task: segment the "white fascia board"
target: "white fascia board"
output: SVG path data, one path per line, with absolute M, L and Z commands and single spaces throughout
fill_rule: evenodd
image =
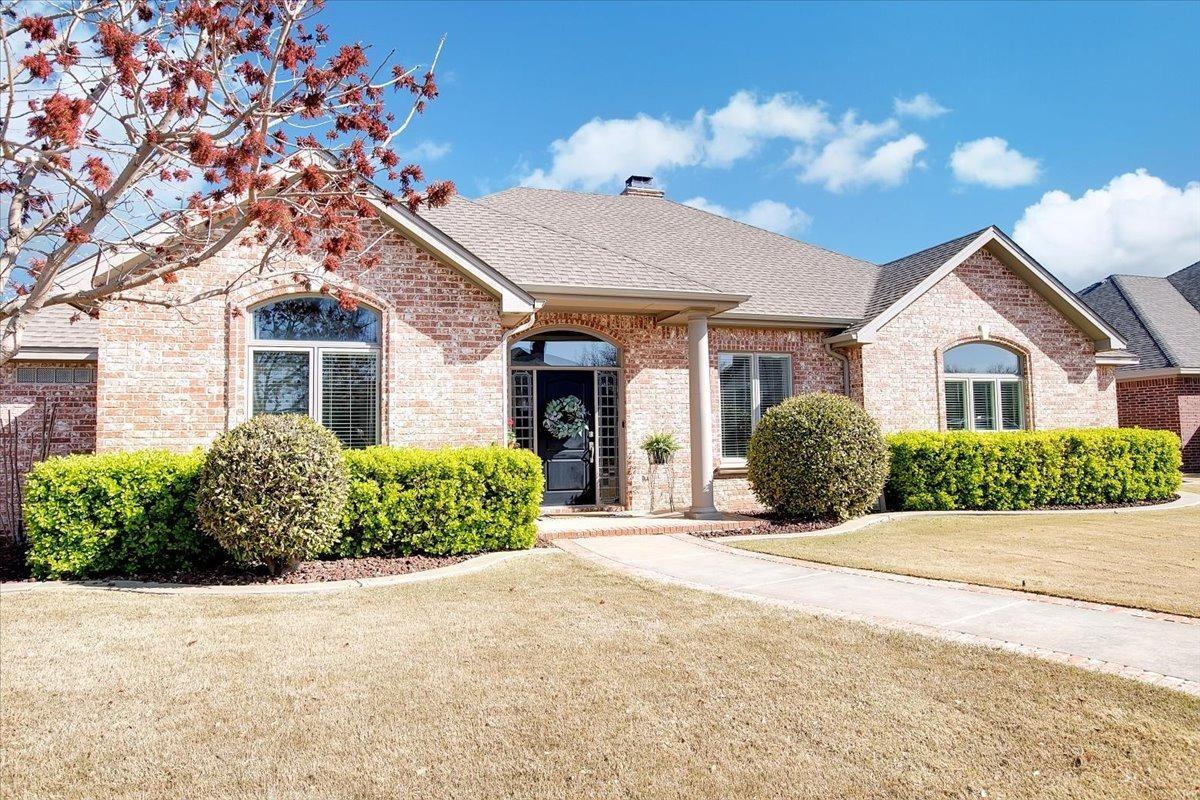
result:
M 98 348 L 27 346 L 20 348 L 11 360 L 17 361 L 96 361 L 98 356 Z
M 710 325 L 727 327 L 778 328 L 832 329 L 841 329 L 860 321 L 856 319 L 815 317 L 799 315 L 744 314 L 723 312 L 710 319 Z
M 1128 370 L 1120 371 L 1115 375 L 1118 383 L 1123 382 L 1164 377 L 1187 376 L 1200 376 L 1200 368 L 1156 368 L 1158 369 Z

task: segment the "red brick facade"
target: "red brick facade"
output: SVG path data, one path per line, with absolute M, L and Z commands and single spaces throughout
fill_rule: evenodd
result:
M 15 430 L 18 440 L 18 474 L 23 475 L 33 461 L 41 456 L 43 419 L 53 411 L 54 423 L 47 450 L 50 456 L 92 451 L 95 447 L 96 385 L 94 378 L 84 383 L 61 383 L 50 380 L 39 380 L 33 383 L 17 382 L 17 369 L 43 369 L 43 377 L 51 377 L 45 370 L 91 370 L 93 365 L 85 362 L 48 362 L 16 361 L 0 366 L 0 434 L 6 443 Z M 0 475 L 0 532 L 10 528 L 7 512 L 11 488 L 8 474 Z M 0 473 L 6 473 L 6 466 L 0 463 Z
M 1139 379 L 1124 379 L 1117 382 L 1117 393 L 1119 422 L 1122 427 L 1139 427 L 1173 431 L 1181 436 L 1185 471 L 1200 471 L 1200 376 L 1178 375 Z
M 381 356 L 384 375 L 381 405 L 383 443 L 429 447 L 501 442 L 504 418 L 500 403 L 504 366 L 498 301 L 458 273 L 394 233 L 379 248 L 380 264 L 368 272 L 339 282 L 382 316 Z M 248 417 L 247 350 L 252 306 L 269 299 L 313 291 L 292 276 L 320 274 L 311 262 L 299 259 L 278 269 L 276 277 L 255 284 L 229 298 L 217 296 L 176 310 L 142 304 L 107 310 L 101 317 L 98 447 L 101 451 L 156 447 L 184 449 L 207 445 L 221 432 Z M 181 273 L 180 283 L 156 289 L 164 295 L 217 288 L 245 270 L 256 254 L 235 246 L 200 268 Z
M 981 249 L 880 329 L 877 341 L 863 346 L 852 371 L 852 387 L 861 381 L 864 406 L 887 431 L 944 429 L 941 353 L 953 346 L 981 338 L 981 327 L 986 329 L 987 338 L 1021 353 L 1024 362 L 1026 425 L 1036 429 L 1115 426 L 1117 422 L 1116 394 L 1112 368 L 1095 364 L 1095 344 L 1031 287 L 988 252 Z
M 981 324 L 991 339 L 1004 342 L 1025 355 L 1028 419 L 1033 428 L 1115 425 L 1118 405 L 1110 369 L 1096 366 L 1093 343 L 1032 289 L 988 253 L 980 251 L 882 329 L 876 342 L 830 354 L 823 343 L 835 330 L 711 326 L 709 337 L 714 419 L 714 466 L 720 466 L 720 408 L 717 357 L 728 352 L 785 353 L 792 356 L 792 392 L 843 391 L 848 376 L 850 393 L 889 430 L 937 429 L 942 425 L 940 355 L 945 348 L 979 337 Z M 49 387 L 44 392 L 68 392 L 73 404 L 68 414 L 61 409 L 55 450 L 123 450 L 151 447 L 185 450 L 204 445 L 248 416 L 248 340 L 253 306 L 270 299 L 320 288 L 296 280 L 296 275 L 319 273 L 309 261 L 298 258 L 248 289 L 175 309 L 153 304 L 107 309 L 100 319 L 99 379 L 96 387 Z M 377 268 L 339 283 L 382 316 L 381 440 L 386 444 L 430 447 L 498 442 L 504 437 L 506 354 L 498 301 L 480 287 L 398 235 L 389 232 Z M 648 315 L 542 313 L 527 334 L 556 327 L 583 328 L 615 342 L 621 349 L 622 501 L 637 511 L 689 504 L 688 341 L 685 326 L 661 324 Z M 254 262 L 254 252 L 236 246 L 201 268 L 182 273 L 178 284 L 154 288 L 162 297 L 220 288 Z M 655 431 L 672 433 L 684 446 L 670 466 L 651 469 L 639 443 Z M 744 478 L 733 471 L 721 471 L 715 483 L 719 507 L 743 507 L 753 499 Z M 11 383 L 11 364 L 4 374 L 4 405 L 29 403 Z

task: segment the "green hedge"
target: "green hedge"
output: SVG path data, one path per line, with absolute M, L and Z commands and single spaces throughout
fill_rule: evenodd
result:
M 28 564 L 38 578 L 76 578 L 172 571 L 210 564 L 228 557 L 215 540 L 199 531 L 196 516 L 196 497 L 204 455 L 145 451 L 129 453 L 51 458 L 36 465 L 27 479 L 24 509 L 30 545 Z M 343 513 L 335 553 L 342 556 L 429 554 L 457 554 L 532 547 L 544 482 L 539 458 L 528 451 L 489 447 L 429 451 L 382 447 L 343 452 L 350 475 L 350 498 Z
M 102 455 L 80 455 L 49 459 L 36 464 L 28 475 L 25 491 L 24 514 L 30 545 L 28 563 L 34 576 L 41 578 L 79 578 L 181 569 L 208 563 L 221 557 L 217 543 L 197 530 L 195 512 L 196 485 L 204 457 L 200 453 L 181 455 L 158 450 Z
M 1135 429 L 1088 429 L 1036 432 L 976 433 L 968 432 L 895 434 L 887 438 L 891 453 L 891 474 L 885 491 L 889 508 L 904 510 L 947 510 L 962 509 L 1015 510 L 1064 505 L 1092 505 L 1170 499 L 1181 486 L 1180 438 L 1170 432 Z
M 528 548 L 536 541 L 536 521 L 543 490 L 542 464 L 536 455 L 528 451 L 495 447 L 452 449 L 433 451 L 374 447 L 345 453 L 350 473 L 350 493 L 344 517 L 344 534 L 337 550 L 344 556 L 425 553 L 441 555 Z

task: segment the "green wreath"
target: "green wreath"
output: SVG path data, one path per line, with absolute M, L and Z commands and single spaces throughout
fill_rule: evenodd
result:
M 551 435 L 560 440 L 565 440 L 577 435 L 585 433 L 589 430 L 586 407 L 581 399 L 573 394 L 550 401 L 545 408 L 543 426 Z

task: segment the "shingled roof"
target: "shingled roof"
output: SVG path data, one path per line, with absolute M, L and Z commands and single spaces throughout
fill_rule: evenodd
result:
M 863 318 L 880 268 L 876 265 L 659 197 L 589 194 L 542 189 L 516 188 L 480 198 L 476 204 L 574 240 L 585 242 L 653 269 L 645 279 L 654 280 L 664 274 L 724 293 L 750 295 L 737 309 L 738 315 L 801 316 L 832 320 L 844 324 Z M 586 274 L 592 270 L 588 264 L 570 265 L 555 259 L 555 269 L 577 269 Z M 479 242 L 485 261 L 496 248 L 488 242 Z M 556 272 L 546 272 L 541 279 L 529 283 L 549 283 Z M 441 220 L 431 215 L 430 220 L 441 227 Z M 526 252 L 521 258 L 542 258 Z M 457 238 L 455 230 L 446 231 Z
M 1140 363 L 1136 366 L 1117 370 L 1124 374 L 1151 369 L 1200 369 L 1200 261 L 1167 277 L 1115 274 L 1081 291 L 1080 297 L 1125 337 L 1131 351 L 1139 355 Z

